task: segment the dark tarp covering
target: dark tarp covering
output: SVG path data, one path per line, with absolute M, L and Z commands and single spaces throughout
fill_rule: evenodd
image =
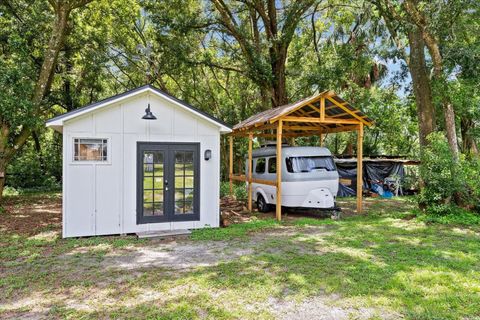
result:
M 363 161 L 363 189 L 371 189 L 371 181 L 382 180 L 382 181 L 386 178 L 397 174 L 400 178 L 400 181 L 403 181 L 405 174 L 403 163 L 385 160 L 383 161 Z M 357 162 L 336 162 L 337 169 L 340 178 L 351 180 L 351 184 L 349 186 L 339 183 L 338 197 L 356 196 L 357 174 Z M 399 193 L 402 194 L 401 188 Z

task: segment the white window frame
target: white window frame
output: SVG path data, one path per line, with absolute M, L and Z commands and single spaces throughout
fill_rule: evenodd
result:
M 77 165 L 90 165 L 94 164 L 103 165 L 110 165 L 111 163 L 111 138 L 109 137 L 101 136 L 103 137 L 81 136 L 75 136 L 71 138 L 71 144 L 72 142 L 71 148 L 70 157 L 70 164 Z M 92 161 L 88 160 L 75 160 L 75 140 L 77 139 L 90 139 L 103 140 L 107 140 L 106 144 L 107 146 L 107 160 L 96 160 Z

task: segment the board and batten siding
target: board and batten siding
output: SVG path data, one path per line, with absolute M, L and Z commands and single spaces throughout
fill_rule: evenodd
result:
M 194 114 L 175 105 L 167 100 L 152 94 L 137 95 L 106 107 L 66 121 L 63 128 L 64 153 L 63 158 L 63 237 L 134 233 L 138 232 L 211 227 L 219 227 L 220 132 L 218 127 Z M 165 142 L 200 142 L 200 221 L 174 222 L 137 224 L 136 207 L 136 150 L 138 141 Z M 73 162 L 73 138 L 108 138 L 108 161 L 104 163 Z M 157 120 L 141 120 L 148 102 Z M 204 160 L 203 156 L 206 149 L 212 150 L 212 158 L 208 161 Z

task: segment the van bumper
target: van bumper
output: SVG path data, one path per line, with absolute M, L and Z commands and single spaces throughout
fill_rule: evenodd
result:
M 321 209 L 332 209 L 336 208 L 335 199 L 329 189 L 325 188 L 312 189 L 307 195 L 288 195 L 282 194 L 282 205 L 288 207 L 318 208 Z

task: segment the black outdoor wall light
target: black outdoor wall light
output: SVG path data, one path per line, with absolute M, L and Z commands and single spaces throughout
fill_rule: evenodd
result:
M 150 109 L 150 104 L 148 104 L 147 108 L 145 110 L 145 114 L 142 118 L 142 119 L 149 120 L 155 120 L 157 119 L 156 116 L 154 116 Z
M 212 153 L 210 149 L 206 149 L 208 150 L 205 150 L 204 157 L 204 159 L 208 161 L 210 158 L 211 160 Z

